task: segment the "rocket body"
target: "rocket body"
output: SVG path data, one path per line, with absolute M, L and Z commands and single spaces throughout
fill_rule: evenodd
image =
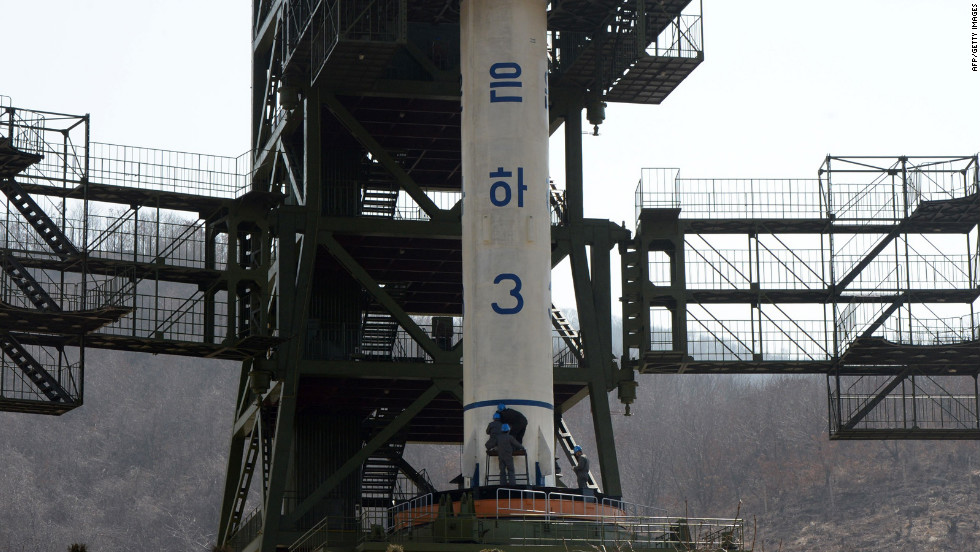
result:
M 548 115 L 546 15 L 547 0 L 461 0 L 462 133 L 462 164 L 464 197 L 462 223 L 464 306 L 464 425 L 463 474 L 473 486 L 485 484 L 487 474 L 498 475 L 497 459 L 486 454 L 486 429 L 499 403 L 521 412 L 529 420 L 523 441 L 527 456 L 527 481 L 531 484 L 554 484 L 554 423 L 552 345 L 550 322 L 550 220 L 548 180 Z M 515 459 L 516 475 L 524 476 L 524 461 L 519 457 Z

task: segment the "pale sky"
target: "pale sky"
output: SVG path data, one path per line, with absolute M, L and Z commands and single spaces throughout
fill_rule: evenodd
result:
M 680 167 L 682 177 L 813 177 L 825 155 L 967 155 L 980 151 L 980 74 L 971 70 L 970 0 L 830 0 L 818 3 L 783 0 L 703 0 L 705 62 L 660 106 L 610 105 L 599 137 L 585 137 L 586 215 L 633 224 L 633 195 L 642 167 Z M 0 94 L 10 96 L 16 106 L 92 116 L 92 139 L 96 141 L 234 156 L 249 149 L 250 3 L 227 0 L 173 0 L 165 3 L 116 0 L 36 0 L 29 2 L 6 1 L 1 16 L 0 46 L 6 54 L 0 76 Z M 551 172 L 558 183 L 563 183 L 560 130 L 552 144 Z M 568 304 L 563 275 L 555 273 L 556 302 Z

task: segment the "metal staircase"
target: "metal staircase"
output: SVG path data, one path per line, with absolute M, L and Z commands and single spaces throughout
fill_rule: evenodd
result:
M 584 360 L 584 351 L 579 333 L 564 316 L 562 312 L 553 304 L 551 306 L 551 318 L 552 324 L 558 335 L 568 346 L 573 355 L 580 361 Z
M 24 293 L 27 298 L 38 310 L 48 312 L 58 312 L 62 310 L 59 304 L 47 293 L 30 273 L 16 258 L 5 252 L 0 252 L 0 265 L 10 277 L 12 282 Z
M 366 216 L 391 218 L 395 217 L 397 200 L 399 195 L 399 187 L 392 179 L 386 169 L 378 163 L 370 163 L 367 173 L 367 178 L 363 186 L 362 191 L 360 214 Z
M 379 360 L 390 360 L 393 355 L 393 349 L 399 325 L 395 319 L 387 312 L 367 311 L 364 315 L 361 328 L 360 343 L 358 350 L 360 355 L 364 358 Z
M 361 488 L 362 506 L 368 508 L 385 508 L 392 507 L 397 480 L 403 464 L 407 465 L 402 458 L 406 442 L 405 432 L 400 432 L 369 456 L 363 463 L 361 473 Z M 364 422 L 364 427 L 367 433 L 366 437 L 368 441 L 385 428 L 388 423 L 399 413 L 385 408 L 378 408 Z
M 395 354 L 394 350 L 398 332 L 400 326 L 393 316 L 380 305 L 372 300 L 365 310 L 362 320 L 358 353 L 361 358 L 375 360 L 392 360 Z M 394 299 L 399 300 L 405 295 L 405 286 L 389 284 L 384 288 Z
M 56 254 L 63 259 L 79 256 L 79 251 L 62 231 L 38 205 L 24 189 L 13 178 L 0 180 L 0 190 L 9 198 L 12 203 Z
M 39 392 L 43 394 L 53 403 L 61 403 L 70 404 L 74 402 L 72 397 L 61 385 L 21 344 L 14 336 L 3 331 L 0 335 L 0 350 L 23 372 L 25 376 L 33 382 Z

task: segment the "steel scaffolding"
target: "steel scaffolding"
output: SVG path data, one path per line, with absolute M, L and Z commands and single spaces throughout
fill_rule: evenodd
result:
M 832 438 L 977 438 L 980 434 L 976 392 L 978 327 L 978 190 L 976 155 L 957 157 L 827 157 L 814 179 L 683 179 L 677 169 L 644 169 L 637 190 L 637 237 L 624 258 L 624 295 L 634 299 L 624 303 L 624 318 L 630 322 L 630 359 L 641 372 L 827 373 Z M 965 376 L 973 378 L 973 385 L 943 383 Z

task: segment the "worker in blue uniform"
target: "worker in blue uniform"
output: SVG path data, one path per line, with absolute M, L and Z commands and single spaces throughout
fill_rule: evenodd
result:
M 520 412 L 511 408 L 508 408 L 506 404 L 498 404 L 497 411 L 501 417 L 500 419 L 502 423 L 507 424 L 511 427 L 511 433 L 519 442 L 523 443 L 523 439 L 528 423 L 527 418 Z
M 511 429 L 509 425 L 505 423 L 502 426 L 502 432 L 497 439 L 497 448 L 500 480 L 500 484 L 516 485 L 516 478 L 513 457 L 513 452 L 525 449 L 516 438 L 509 433 Z
M 588 457 L 583 452 L 581 446 L 576 445 L 573 450 L 576 463 L 572 468 L 576 476 L 578 488 L 584 496 L 593 496 L 593 490 L 588 486 L 589 470 L 590 470 Z
M 493 415 L 493 420 L 488 425 L 486 429 L 486 433 L 489 437 L 486 443 L 486 449 L 489 451 L 496 447 L 498 437 L 502 432 L 503 423 L 501 420 L 501 416 L 497 411 Z

